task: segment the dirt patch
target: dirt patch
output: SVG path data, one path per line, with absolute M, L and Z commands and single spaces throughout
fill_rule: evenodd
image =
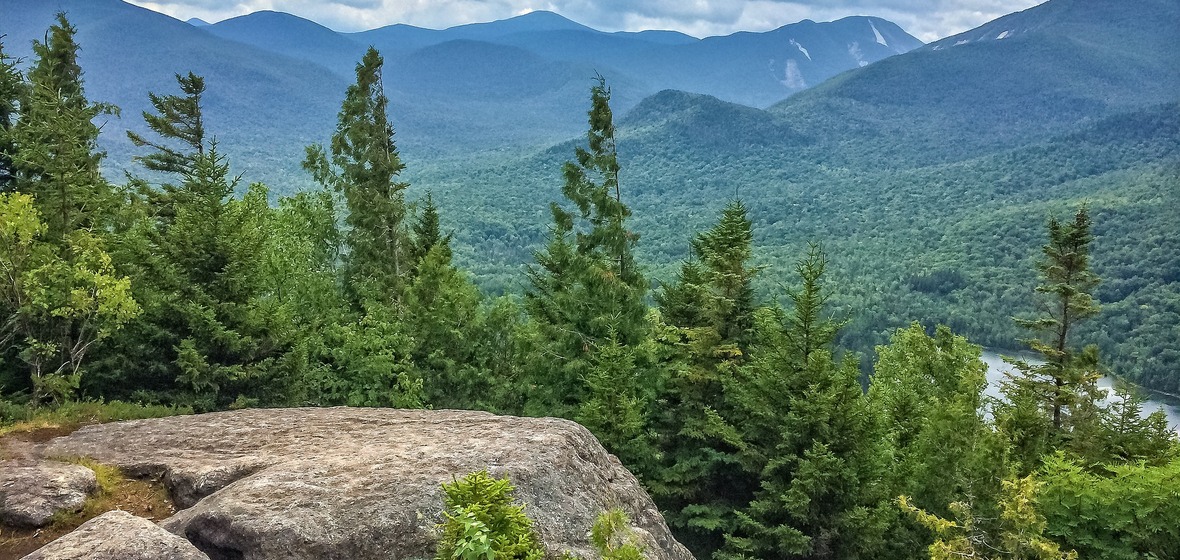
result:
M 21 529 L 0 525 L 0 560 L 15 560 L 72 531 L 83 523 L 105 512 L 117 509 L 157 522 L 171 516 L 176 511 L 161 481 L 132 479 L 120 476 L 105 489 L 88 499 L 81 513 L 62 516 L 51 525 L 40 529 Z
M 52 439 L 70 434 L 77 430 L 79 426 L 50 426 L 21 431 L 13 431 L 0 437 L 0 460 L 14 460 L 19 462 L 34 461 L 40 460 L 43 455 L 44 444 Z

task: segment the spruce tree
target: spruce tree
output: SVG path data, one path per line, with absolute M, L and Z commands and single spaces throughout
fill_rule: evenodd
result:
M 870 405 L 861 388 L 857 360 L 851 356 L 836 360 L 832 346 L 840 324 L 826 317 L 822 306 L 828 297 L 822 285 L 827 259 L 815 244 L 797 266 L 801 287 L 788 293 L 795 307 L 788 312 L 765 313 L 757 325 L 758 339 L 751 352 L 751 361 L 740 369 L 728 388 L 735 406 L 727 420 L 734 430 L 742 468 L 759 482 L 750 502 L 736 512 L 736 523 L 718 557 L 725 559 L 766 558 L 876 558 L 880 555 L 885 527 L 884 463 L 887 454 L 880 415 Z
M 1042 281 L 1036 288 L 1038 315 L 1031 319 L 1016 319 L 1019 325 L 1031 331 L 1036 336 L 1026 341 L 1042 362 L 1015 361 L 1018 372 L 1005 383 L 1004 390 L 1009 402 L 1000 412 L 1001 425 L 1008 433 L 1026 469 L 1034 468 L 1045 449 L 1068 445 L 1070 439 L 1086 437 L 1085 432 L 1097 429 L 1097 414 L 1094 410 L 1098 395 L 1096 381 L 1100 377 L 1097 348 L 1090 346 L 1079 352 L 1073 345 L 1072 335 L 1078 324 L 1100 312 L 1092 293 L 1100 280 L 1090 269 L 1091 222 L 1087 208 L 1080 207 L 1071 222 L 1063 223 L 1052 217 L 1048 224 L 1048 243 L 1042 247 L 1043 258 L 1037 265 Z
M 525 296 L 526 309 L 550 342 L 548 352 L 557 368 L 541 380 L 541 407 L 559 409 L 577 406 L 586 400 L 585 368 L 591 355 L 604 347 L 614 345 L 631 346 L 639 344 L 647 335 L 646 307 L 644 300 L 647 286 L 632 253 L 638 237 L 625 226 L 631 211 L 622 201 L 609 90 L 601 78 L 591 90 L 591 108 L 589 115 L 588 148 L 576 147 L 576 160 L 563 165 L 564 184 L 561 192 L 573 206 L 572 211 L 556 203 L 550 204 L 554 223 L 548 245 L 535 254 L 536 263 L 526 272 L 531 286 Z
M 717 225 L 695 237 L 691 243 L 692 259 L 684 262 L 676 282 L 664 286 L 655 296 L 665 321 L 675 326 L 679 361 L 671 369 L 671 376 L 664 382 L 656 424 L 663 461 L 656 477 L 649 485 L 679 539 L 699 555 L 710 555 L 723 544 L 723 535 L 733 529 L 733 511 L 745 503 L 735 498 L 752 491 L 750 478 L 740 472 L 736 447 L 724 439 L 726 430 L 719 418 L 731 410 L 723 389 L 749 354 L 755 310 L 752 280 L 758 269 L 747 265 L 752 253 L 752 226 L 740 201 L 734 201 L 725 208 Z
M 384 93 L 382 79 L 383 57 L 371 46 L 356 68 L 356 83 L 348 88 L 338 119 L 337 127 L 327 151 L 320 145 L 309 146 L 303 166 L 321 184 L 343 194 L 347 211 L 346 218 L 345 286 L 354 301 L 400 306 L 415 263 L 414 247 L 405 222 L 406 210 L 404 191 L 409 185 L 397 180 L 404 167 L 393 139 L 394 131 L 388 117 L 388 99 Z

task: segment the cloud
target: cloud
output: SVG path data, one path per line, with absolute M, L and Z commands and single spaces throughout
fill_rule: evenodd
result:
M 589 26 L 608 31 L 654 29 L 672 29 L 700 37 L 744 31 L 765 31 L 802 20 L 829 21 L 852 15 L 873 15 L 893 21 L 921 40 L 930 41 L 967 30 L 1003 15 L 1031 7 L 1041 0 L 327 0 L 129 0 L 133 3 L 183 19 L 198 17 L 212 22 L 261 10 L 285 11 L 341 31 L 356 31 L 399 23 L 435 28 L 507 18 L 534 10 L 550 10 Z

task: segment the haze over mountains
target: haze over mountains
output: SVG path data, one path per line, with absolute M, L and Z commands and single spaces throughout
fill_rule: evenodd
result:
M 50 3 L 21 0 L 2 0 L 0 8 L 6 15 L 0 26 L 10 52 L 28 57 L 30 41 L 41 36 L 57 11 L 66 11 L 78 29 L 90 97 L 122 106 L 127 118 L 107 124 L 107 138 L 113 154 L 125 155 L 130 147 L 121 137 L 123 128 L 139 129 L 138 113 L 147 107 L 147 91 L 170 92 L 173 73 L 195 71 L 208 79 L 208 119 L 229 152 L 252 156 L 241 164 L 248 176 L 270 182 L 300 174 L 297 165 L 305 145 L 326 139 L 357 60 L 370 44 L 386 56 L 385 80 L 401 148 L 411 154 L 450 155 L 544 146 L 576 135 L 583 127 L 584 95 L 595 74 L 607 77 L 615 91 L 614 108 L 621 114 L 648 95 L 672 87 L 764 107 L 840 72 L 921 46 L 920 42 L 884 19 L 859 17 L 821 24 L 806 21 L 770 32 L 697 39 L 673 32 L 601 33 L 549 12 L 536 12 L 506 20 L 433 31 L 399 24 L 356 34 L 340 34 L 318 24 L 284 13 L 260 12 L 208 25 L 190 24 L 115 0 L 66 0 Z M 271 153 L 283 154 L 277 163 Z
M 282 193 L 310 185 L 299 165 L 305 144 L 328 141 L 355 61 L 370 42 L 386 55 L 385 83 L 413 198 L 431 190 L 456 234 L 456 255 L 488 291 L 514 290 L 521 281 L 520 268 L 549 231 L 548 201 L 560 199 L 560 163 L 572 157 L 573 139 L 584 133 L 588 88 L 596 72 L 608 78 L 619 132 L 624 190 L 653 280 L 669 280 L 694 231 L 705 229 L 735 192 L 749 205 L 770 294 L 775 273 L 787 270 L 808 240 L 822 241 L 832 257 L 836 304 L 853 320 L 842 343 L 871 356 L 872 345 L 912 319 L 948 323 L 978 343 L 1012 349 L 1021 335 L 1009 319 L 1028 307 L 1045 218 L 1088 202 L 1096 214 L 1095 268 L 1104 279 L 1099 295 L 1105 310 L 1084 335 L 1101 346 L 1116 370 L 1157 388 L 1180 391 L 1180 219 L 1180 68 L 1174 52 L 1180 41 L 1180 5 L 1173 0 L 1054 0 L 927 46 L 880 18 L 856 17 L 829 23 L 803 22 L 772 31 L 699 39 L 672 32 L 602 33 L 548 12 L 437 31 L 400 25 L 346 35 L 284 13 L 262 12 L 199 27 L 113 0 L 0 0 L 0 31 L 10 52 L 26 56 L 57 10 L 67 11 L 78 28 L 89 97 L 122 105 L 125 115 L 103 129 L 112 169 L 127 167 L 131 151 L 121 129 L 138 127 L 147 91 L 174 92 L 173 73 L 191 70 L 207 77 L 207 128 L 221 140 L 235 170 Z M 929 290 L 929 279 L 948 279 Z

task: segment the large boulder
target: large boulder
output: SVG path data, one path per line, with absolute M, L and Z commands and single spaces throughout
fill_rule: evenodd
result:
M 189 540 L 213 559 L 309 559 L 432 558 L 444 502 L 440 485 L 481 469 L 511 480 L 551 558 L 569 552 L 588 559 L 593 556 L 587 533 L 598 513 L 619 506 L 627 513 L 651 560 L 688 560 L 692 555 L 672 538 L 659 512 L 635 478 L 580 425 L 560 419 L 503 417 L 479 412 L 330 408 L 247 410 L 89 426 L 49 444 L 47 454 L 87 456 L 137 475 L 162 477 L 181 510 L 161 526 Z
M 42 527 L 49 524 L 58 511 L 77 511 L 82 508 L 88 495 L 96 489 L 96 474 L 90 469 L 80 465 L 49 461 L 32 464 L 21 464 L 11 461 L 0 461 L 0 523 L 21 527 Z
M 93 518 L 70 533 L 25 556 L 23 560 L 209 560 L 208 556 L 197 549 L 188 541 L 164 530 L 150 521 L 116 509 Z

